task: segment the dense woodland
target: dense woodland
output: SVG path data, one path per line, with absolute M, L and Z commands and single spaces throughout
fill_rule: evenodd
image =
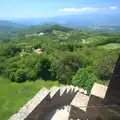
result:
M 43 26 L 34 26 L 25 28 L 9 30 L 0 31 L 0 75 L 6 78 L 7 77 L 12 82 L 22 83 L 23 82 L 30 81 L 43 80 L 48 81 L 50 80 L 54 81 L 58 81 L 62 84 L 72 84 L 76 86 L 82 87 L 89 92 L 94 82 L 98 82 L 103 84 L 107 84 L 111 78 L 112 73 L 120 51 L 120 33 L 109 33 L 100 31 L 80 30 L 76 30 L 64 27 L 57 25 L 45 25 Z M 39 54 L 34 51 L 41 49 Z

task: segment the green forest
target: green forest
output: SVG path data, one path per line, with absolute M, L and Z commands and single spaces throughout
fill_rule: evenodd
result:
M 59 25 L 44 25 L 42 26 L 34 26 L 12 30 L 3 30 L 5 31 L 0 30 L 0 91 L 0 105 L 1 111 L 0 119 L 6 120 L 31 98 L 35 95 L 40 88 L 45 87 L 49 88 L 54 85 L 58 86 L 59 85 L 72 85 L 84 88 L 89 93 L 94 83 L 95 82 L 103 84 L 107 86 L 110 80 L 118 57 L 120 53 L 120 33 L 112 33 L 100 31 L 82 30 L 77 30 L 69 28 L 64 27 Z

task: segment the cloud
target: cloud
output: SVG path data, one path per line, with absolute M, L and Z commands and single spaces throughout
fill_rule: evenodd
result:
M 115 6 L 111 6 L 110 9 L 112 10 L 116 10 L 118 8 Z
M 96 11 L 100 8 L 87 7 L 82 7 L 84 8 L 68 8 L 60 9 L 57 11 L 66 12 L 79 12 L 92 11 Z
M 60 9 L 57 11 L 64 12 L 90 12 L 97 11 L 110 9 L 111 10 L 116 10 L 118 8 L 114 6 L 110 6 L 112 7 L 102 7 L 100 8 L 90 7 L 76 8 L 66 8 Z

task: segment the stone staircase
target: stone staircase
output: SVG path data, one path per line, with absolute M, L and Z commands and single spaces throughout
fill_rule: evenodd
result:
M 65 107 L 59 110 L 59 108 L 54 115 L 51 120 L 68 120 L 69 116 L 69 114 L 70 106 L 63 106 Z
M 70 106 L 68 105 L 69 106 L 65 106 L 53 111 L 49 113 L 45 119 L 46 120 L 68 120 L 69 118 Z
M 9 120 L 68 120 L 70 108 L 70 105 L 72 101 L 78 92 L 79 93 L 87 94 L 87 91 L 77 87 L 70 85 L 71 86 L 66 85 L 68 86 L 63 86 L 59 87 L 55 86 L 53 87 L 49 90 L 45 88 L 41 89 L 31 100 L 18 111 L 18 113 L 13 115 Z
M 9 120 L 99 120 L 120 120 L 120 114 L 119 114 L 111 109 L 111 107 L 106 107 L 105 101 L 104 97 L 105 98 L 107 91 L 108 88 L 106 86 L 95 83 L 93 87 L 89 96 L 87 94 L 86 90 L 84 90 L 80 88 L 72 86 L 73 85 L 67 86 L 63 86 L 59 87 L 55 86 L 53 87 L 49 90 L 45 88 L 41 89 L 30 101 L 19 110 L 17 114 L 13 115 Z

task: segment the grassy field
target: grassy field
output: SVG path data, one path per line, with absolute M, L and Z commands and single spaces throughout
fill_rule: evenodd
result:
M 0 120 L 8 120 L 8 118 L 12 116 L 15 113 L 28 101 L 43 87 L 50 88 L 51 86 L 58 85 L 58 83 L 57 82 L 49 81 L 46 82 L 44 81 L 28 82 L 19 84 L 17 83 L 12 83 L 7 79 L 0 77 Z
M 118 43 L 110 43 L 108 44 L 99 46 L 100 48 L 109 49 L 116 49 L 120 48 L 120 44 Z

